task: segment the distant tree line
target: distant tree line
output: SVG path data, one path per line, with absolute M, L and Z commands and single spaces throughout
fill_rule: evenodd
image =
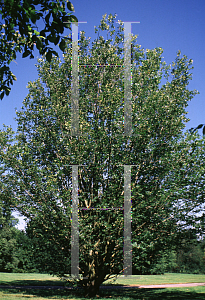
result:
M 24 232 L 19 230 L 14 227 L 6 226 L 0 229 L 0 272 L 16 273 L 20 273 L 29 272 L 29 273 L 38 272 L 38 270 L 35 265 L 35 263 L 32 259 L 32 244 L 31 242 Z
M 184 234 L 179 243 L 173 250 L 169 251 L 161 251 L 161 254 L 157 262 L 150 266 L 150 268 L 148 271 L 149 274 L 177 273 L 201 274 L 205 274 L 205 239 L 198 240 L 196 236 L 190 231 L 192 230 L 187 230 Z

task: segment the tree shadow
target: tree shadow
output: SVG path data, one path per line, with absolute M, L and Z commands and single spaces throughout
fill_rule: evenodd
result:
M 50 288 L 44 289 L 22 289 L 24 288 L 18 289 L 0 288 L 0 292 L 4 292 L 3 293 L 8 295 L 10 294 L 14 295 L 21 294 L 33 297 L 49 298 L 51 297 L 55 299 L 63 298 L 63 297 L 67 298 L 71 296 L 73 297 L 71 298 L 82 299 L 83 297 L 83 291 L 78 289 L 73 290 L 61 289 L 54 289 Z
M 13 286 L 63 286 L 64 284 L 64 282 L 59 280 L 60 281 L 54 280 L 28 280 L 22 279 L 24 280 L 15 280 L 7 282 L 0 282 L 0 285 Z
M 205 299 L 205 291 L 198 293 L 189 289 L 189 291 L 185 291 L 186 287 L 184 290 L 176 290 L 162 289 L 164 288 L 158 289 L 143 289 L 139 288 L 125 289 L 117 288 L 119 289 L 114 289 L 108 288 L 110 289 L 100 289 L 100 297 L 92 299 L 123 299 L 124 296 L 126 299 L 137 300 L 162 300 L 166 299 L 171 300 L 201 300 Z M 66 298 L 68 297 L 74 299 L 83 299 L 83 290 L 77 288 L 72 290 L 66 289 L 11 289 L 3 288 L 5 289 L 0 289 L 0 291 L 6 293 L 7 295 L 12 294 L 23 294 L 30 295 L 35 297 L 39 297 L 46 298 L 53 297 L 54 299 L 59 297 Z
M 101 293 L 105 298 L 110 297 L 116 298 L 125 297 L 135 300 L 162 300 L 166 299 L 175 300 L 200 300 L 205 299 L 205 290 L 204 293 L 198 293 L 190 291 L 177 290 L 159 289 L 150 289 L 134 288 L 136 289 L 131 289 L 107 290 L 103 290 L 103 293 Z

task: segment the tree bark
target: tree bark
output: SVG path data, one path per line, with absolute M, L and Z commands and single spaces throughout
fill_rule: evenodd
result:
M 84 286 L 84 297 L 87 298 L 93 297 L 100 296 L 99 294 L 99 290 L 100 284 L 96 282 L 96 280 L 91 281 L 93 282 L 88 282 L 87 285 Z
M 80 282 L 79 282 L 82 287 L 83 287 L 84 291 L 84 297 L 87 298 L 93 297 L 100 296 L 99 294 L 99 290 L 100 286 L 104 281 L 105 275 L 106 277 L 106 271 L 105 273 L 102 269 L 102 272 L 97 272 L 95 276 L 92 276 L 92 278 L 84 279 Z

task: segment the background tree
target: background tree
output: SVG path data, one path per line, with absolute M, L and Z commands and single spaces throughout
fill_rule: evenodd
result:
M 203 259 L 204 255 L 203 246 L 203 240 L 199 240 L 197 236 L 196 235 L 194 230 L 188 229 L 190 230 L 185 230 L 183 233 L 181 247 L 177 249 L 177 259 L 178 271 L 182 273 L 190 273 L 194 274 L 203 273 L 205 272 L 205 265 Z
M 10 186 L 6 175 L 8 171 L 5 166 L 2 159 L 2 155 L 0 155 L 0 272 L 29 272 L 38 271 L 32 258 L 32 244 L 30 239 L 26 235 L 26 233 L 19 230 L 14 226 L 18 224 L 19 220 L 12 215 L 14 208 L 14 199 L 10 191 Z M 4 154 L 9 142 L 11 143 L 11 128 L 0 132 L 0 148 Z
M 18 219 L 13 216 L 12 215 L 13 210 L 14 206 L 14 200 L 11 196 L 10 191 L 7 189 L 8 183 L 6 175 L 6 168 L 3 162 L 3 158 L 1 154 L 0 156 L 0 229 L 1 229 L 6 226 L 9 227 L 15 226 L 18 222 Z M 11 133 L 11 128 L 3 130 L 0 133 L 0 147 L 3 153 L 4 153 L 8 143 L 9 141 L 10 143 L 12 138 Z
M 133 264 L 137 270 L 142 270 L 147 265 L 156 260 L 160 251 L 168 249 L 174 242 L 180 230 L 196 220 L 196 216 L 189 214 L 203 203 L 204 170 L 202 158 L 204 154 L 204 140 L 195 135 L 187 134 L 183 136 L 182 131 L 187 121 L 185 116 L 187 104 L 197 92 L 188 90 L 187 86 L 191 77 L 190 73 L 192 61 L 178 53 L 175 62 L 170 66 L 162 61 L 162 49 L 145 50 L 136 44 L 136 36 L 132 36 L 132 136 L 128 137 L 124 135 L 123 121 L 124 93 L 123 44 L 124 38 L 122 21 L 115 30 L 114 20 L 117 16 L 104 15 L 98 30 L 107 31 L 107 40 L 100 36 L 93 42 L 91 50 L 88 48 L 89 40 L 82 31 L 79 42 L 79 63 L 90 67 L 79 66 L 79 114 L 81 135 L 71 137 L 71 45 L 67 45 L 62 64 L 59 58 L 53 58 L 50 63 L 43 59 L 39 59 L 38 69 L 39 79 L 28 84 L 29 92 L 23 103 L 22 109 L 17 113 L 18 129 L 15 135 L 16 143 L 8 143 L 5 152 L 1 151 L 4 163 L 9 170 L 7 187 L 16 201 L 16 206 L 21 213 L 29 219 L 27 233 L 35 242 L 35 257 L 44 267 L 44 271 L 64 277 L 71 272 L 71 230 L 72 178 L 71 165 L 79 164 L 79 217 L 80 273 L 89 278 L 76 280 L 84 289 L 84 295 L 88 297 L 95 296 L 99 291 L 100 284 L 110 278 L 115 278 L 123 268 L 123 230 L 124 176 L 123 165 L 132 165 L 132 230 Z M 162 84 L 161 79 L 166 79 L 166 83 Z
M 7 226 L 0 230 L 0 271 L 3 272 L 12 272 L 12 270 L 17 268 L 18 264 L 18 260 L 16 252 L 17 244 L 17 242 L 15 238 L 16 228 L 10 227 Z
M 179 269 L 178 265 L 177 264 L 177 254 L 175 250 L 174 249 L 170 249 L 165 251 L 163 250 L 159 252 L 158 260 L 152 265 L 150 265 L 150 267 L 147 273 L 146 274 L 160 275 L 165 273 L 177 273 Z
M 27 237 L 25 232 L 21 231 L 16 228 L 12 226 L 7 225 L 0 229 L 0 272 L 16 273 L 23 272 L 38 272 L 36 264 L 33 258 L 33 244 L 31 240 Z
M 71 24 L 68 22 L 75 22 L 79 21 L 76 17 L 66 11 L 74 11 L 74 7 L 70 1 L 66 0 L 50 1 L 52 0 L 20 0 L 16 1 L 12 0 L 0 0 L 0 12 L 1 16 L 0 23 L 0 97 L 1 101 L 5 95 L 9 95 L 11 89 L 10 87 L 16 79 L 15 75 L 10 70 L 9 65 L 16 57 L 17 52 L 23 52 L 22 57 L 30 56 L 30 58 L 34 58 L 33 52 L 36 45 L 36 47 L 41 55 L 46 54 L 46 58 L 49 62 L 52 58 L 52 54 L 58 56 L 58 53 L 49 46 L 50 44 L 59 45 L 60 50 L 64 51 L 66 43 L 66 38 L 63 34 L 66 28 L 71 28 Z
M 184 232 L 180 233 L 181 237 L 180 245 L 178 242 L 178 246 L 173 247 L 173 250 L 164 251 L 162 250 L 156 263 L 150 266 L 150 267 L 147 271 L 148 274 L 156 274 L 173 273 L 178 273 L 201 274 L 205 274 L 204 247 L 204 240 L 202 239 L 199 240 L 198 238 L 191 229 L 187 229 L 189 230 L 184 230 Z

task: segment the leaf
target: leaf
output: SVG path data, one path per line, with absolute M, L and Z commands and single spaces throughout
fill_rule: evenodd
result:
M 1 101 L 4 97 L 4 93 L 3 91 L 0 95 L 0 96 Z
M 49 20 L 51 15 L 51 12 L 50 12 L 46 15 L 45 20 L 47 24 L 49 24 Z
M 75 16 L 71 15 L 70 18 L 71 22 L 78 22 L 78 20 Z
M 205 136 L 205 125 L 203 128 L 203 136 Z
M 58 57 L 58 53 L 54 50 L 50 51 L 53 52 L 51 53 Z
M 73 4 L 69 1 L 68 0 L 67 5 L 68 10 L 75 12 Z
M 54 43 L 56 46 L 58 44 L 60 37 L 59 35 L 58 35 L 55 40 Z
M 44 34 L 48 31 L 44 29 L 45 30 L 41 30 L 40 32 L 40 36 L 41 36 L 45 37 L 46 35 Z
M 50 36 L 49 34 L 47 38 L 51 43 L 55 43 L 56 38 L 55 34 L 54 37 L 51 33 Z
M 35 9 L 31 10 L 30 11 L 30 16 L 32 23 L 34 23 L 35 24 L 38 17 L 38 15 Z
M 66 47 L 66 43 L 64 39 L 62 39 L 59 45 L 59 48 L 62 49 L 60 50 L 64 52 Z
M 19 23 L 19 31 L 22 37 L 23 35 L 24 37 L 24 33 L 21 23 Z
M 39 32 L 35 30 L 34 31 L 35 36 L 36 35 L 40 35 L 40 32 Z
M 56 46 L 58 44 L 60 37 L 59 35 L 55 36 L 55 35 L 50 34 L 47 38 L 50 42 L 55 44 Z
M 199 129 L 203 127 L 204 125 L 205 124 L 202 124 L 198 125 L 199 126 L 195 129 Z
M 64 27 L 70 29 L 71 29 L 70 23 L 64 23 Z
M 17 81 L 17 79 L 15 75 L 13 73 L 12 76 L 13 80 Z
M 36 46 L 38 50 L 42 50 L 41 49 L 43 45 L 43 44 L 40 37 L 37 36 L 35 37 L 36 41 Z
M 44 55 L 46 52 L 48 48 L 44 46 L 45 47 L 42 47 L 39 51 L 41 55 Z
M 6 95 L 8 96 L 10 94 L 11 88 L 7 87 L 6 86 L 5 91 Z
M 22 55 L 22 58 L 24 58 L 30 55 L 31 52 L 29 50 L 25 51 Z
M 46 55 L 46 59 L 50 64 L 52 57 L 52 52 L 49 50 Z

